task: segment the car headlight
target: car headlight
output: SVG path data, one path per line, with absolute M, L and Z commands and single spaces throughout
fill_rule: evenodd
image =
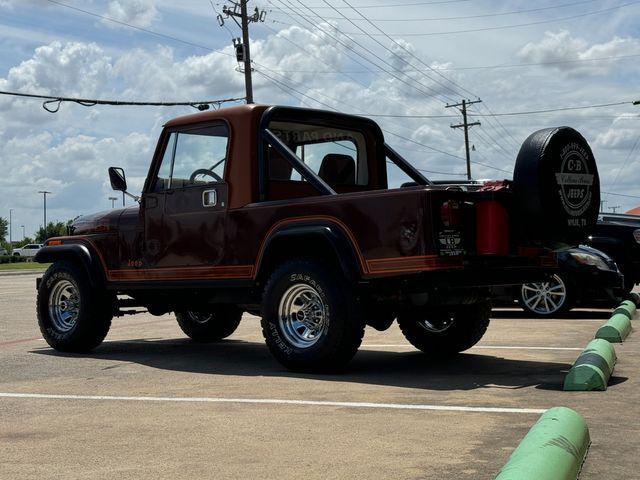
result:
M 601 270 L 608 270 L 610 269 L 606 263 L 599 257 L 592 255 L 584 253 L 572 252 L 570 254 L 572 258 L 580 264 L 594 266 Z
M 640 243 L 640 229 L 638 229 L 633 232 L 633 235 L 637 243 Z

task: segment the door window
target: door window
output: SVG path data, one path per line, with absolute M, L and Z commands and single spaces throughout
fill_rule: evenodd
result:
M 216 125 L 180 132 L 174 132 L 170 135 L 160 167 L 154 191 L 158 191 L 224 182 L 224 170 L 226 162 L 228 143 L 228 131 L 226 125 Z

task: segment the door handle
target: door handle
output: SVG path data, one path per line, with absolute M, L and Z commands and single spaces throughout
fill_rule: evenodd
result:
M 203 191 L 202 197 L 202 201 L 203 207 L 215 207 L 217 204 L 217 191 L 214 189 L 210 190 L 207 190 Z

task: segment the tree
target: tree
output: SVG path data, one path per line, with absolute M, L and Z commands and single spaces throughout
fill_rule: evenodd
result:
M 44 243 L 48 239 L 52 237 L 63 236 L 67 235 L 67 224 L 60 222 L 49 222 L 46 227 L 46 229 L 41 227 L 36 234 L 36 243 Z
M 6 238 L 8 231 L 8 221 L 4 218 L 0 217 L 0 240 L 2 240 Z
M 36 243 L 33 238 L 29 237 L 25 237 L 25 238 L 17 242 L 18 243 L 14 242 L 14 248 L 21 248 L 28 244 L 31 244 Z

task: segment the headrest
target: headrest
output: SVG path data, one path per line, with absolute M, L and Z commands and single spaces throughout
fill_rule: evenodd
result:
M 290 180 L 292 175 L 292 167 L 288 161 L 278 152 L 275 149 L 271 148 L 269 150 L 269 178 L 273 180 Z
M 351 156 L 339 154 L 328 154 L 323 158 L 318 175 L 326 182 L 330 185 L 355 185 L 355 161 Z

